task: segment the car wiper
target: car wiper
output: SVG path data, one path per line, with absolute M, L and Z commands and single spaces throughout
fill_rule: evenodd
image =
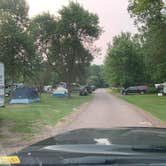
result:
M 129 157 L 121 157 L 101 156 L 90 156 L 86 157 L 82 157 L 70 158 L 62 159 L 58 161 L 48 158 L 49 159 L 45 160 L 35 157 L 37 158 L 31 159 L 25 159 L 25 163 L 23 158 L 22 157 L 22 161 L 18 166 L 25 166 L 29 165 L 34 166 L 72 166 L 87 166 L 91 165 L 100 166 L 108 165 L 113 166 L 151 166 L 165 166 L 166 164 L 166 159 L 162 159 L 158 158 L 156 159 L 151 156 L 151 158 L 145 158 Z M 14 165 L 16 166 L 18 165 Z
M 138 145 L 134 146 L 125 145 L 104 145 L 84 144 L 80 144 L 78 145 L 59 145 L 43 146 L 45 147 L 40 146 L 34 147 L 34 146 L 23 150 L 23 151 L 19 152 L 18 155 L 25 163 L 30 160 L 34 163 L 38 161 L 45 164 L 42 165 L 52 165 L 50 164 L 59 165 L 94 165 L 110 165 L 134 163 L 166 163 L 166 159 L 165 155 L 166 153 L 166 147 L 148 146 L 142 146 Z
M 125 156 L 132 155 L 134 154 L 132 150 L 131 151 L 131 146 L 113 145 L 103 145 L 85 144 L 79 144 L 75 145 L 55 145 L 47 146 L 39 150 L 45 151 L 60 152 L 72 153 L 79 154 L 90 154 L 107 155 L 118 155 Z
M 115 165 L 133 165 L 131 166 L 135 165 L 144 164 L 149 165 L 158 164 L 156 165 L 163 163 L 166 165 L 166 159 L 158 158 L 154 158 L 153 156 L 147 157 L 138 157 L 120 156 L 122 157 L 114 156 L 90 156 L 86 157 L 81 157 L 66 159 L 63 160 L 62 165 L 64 164 L 65 165 L 71 164 L 72 165 L 112 165 L 110 166 Z
M 41 146 L 33 146 L 22 150 L 22 153 L 37 151 L 44 152 L 50 152 L 54 153 L 61 152 L 71 153 L 80 154 L 88 154 L 113 155 L 129 156 L 136 155 L 141 155 L 147 153 L 154 153 L 152 152 L 159 153 L 166 153 L 166 146 L 156 146 L 138 145 L 133 146 L 129 145 L 113 145 L 115 144 L 107 145 L 103 145 L 85 144 L 80 144 L 74 145 L 70 144 L 72 145 L 52 145 L 43 147 Z
M 164 146 L 139 146 L 141 145 L 132 147 L 133 152 L 134 151 L 141 152 L 146 152 L 153 153 L 151 152 L 160 153 L 166 153 L 166 147 Z

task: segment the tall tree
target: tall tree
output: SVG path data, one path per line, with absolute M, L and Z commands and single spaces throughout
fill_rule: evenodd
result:
M 99 23 L 98 16 L 94 14 L 92 14 L 87 11 L 81 6 L 78 3 L 70 2 L 69 6 L 65 7 L 63 7 L 63 9 L 59 11 L 60 17 L 58 21 L 57 30 L 57 32 L 54 38 L 52 50 L 52 54 L 51 54 L 50 58 L 54 64 L 55 64 L 58 69 L 60 73 L 60 77 L 61 75 L 64 82 L 65 80 L 69 86 L 71 82 L 76 81 L 80 78 L 80 74 L 83 78 L 83 76 L 86 66 L 90 65 L 91 60 L 92 61 L 93 57 L 93 53 L 90 46 L 92 45 L 94 41 L 98 38 L 101 32 L 101 28 L 99 27 Z
M 25 77 L 30 76 L 35 67 L 35 65 L 38 60 L 34 53 L 34 50 L 33 45 L 30 38 L 29 39 L 28 34 L 26 31 L 28 24 L 28 6 L 25 0 L 0 0 L 0 53 L 1 51 L 0 57 L 0 61 L 4 62 L 6 74 L 11 82 L 17 81 L 15 80 L 18 79 L 25 79 Z
M 147 72 L 149 76 L 151 82 L 156 82 L 165 81 L 166 75 L 165 71 L 166 69 L 166 57 L 165 55 L 166 45 L 166 4 L 163 0 L 130 0 L 128 9 L 131 14 L 131 16 L 135 18 L 135 21 L 138 26 L 140 31 L 140 35 L 142 39 L 142 42 L 143 50 L 145 61 L 147 68 Z
M 136 44 L 129 33 L 122 33 L 121 35 L 115 36 L 113 40 L 113 44 L 108 48 L 107 52 L 107 56 L 105 60 L 104 73 L 106 81 L 112 86 L 120 86 L 127 87 L 133 85 L 139 84 L 144 82 L 143 65 L 141 56 L 139 53 L 139 45 Z
M 35 43 L 35 48 L 36 52 L 45 62 L 49 62 L 49 58 L 50 50 L 52 45 L 53 39 L 57 32 L 56 31 L 56 20 L 54 16 L 49 13 L 43 13 L 41 14 L 40 14 L 30 20 L 30 24 L 27 31 L 28 31 L 30 35 L 33 40 L 34 45 Z M 50 63 L 49 63 L 50 65 L 52 64 Z

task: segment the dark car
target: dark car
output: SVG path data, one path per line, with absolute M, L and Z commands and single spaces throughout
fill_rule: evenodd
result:
M 82 96 L 87 96 L 89 94 L 87 88 L 83 86 L 81 86 L 79 90 L 79 95 Z
M 88 93 L 92 93 L 93 90 L 92 89 L 90 85 L 85 85 L 84 87 L 87 89 Z
M 96 86 L 95 85 L 91 85 L 92 92 L 93 91 L 95 91 L 96 90 Z
M 33 166 L 46 166 L 77 165 L 95 165 L 126 166 L 162 166 L 166 165 L 166 129 L 162 128 L 145 128 L 140 127 L 136 128 L 124 128 L 102 129 L 80 129 L 67 132 L 63 134 L 58 135 L 37 143 L 26 148 L 13 155 L 17 157 L 17 165 L 26 166 L 28 165 Z
M 131 86 L 133 87 L 129 87 L 125 89 L 122 89 L 122 93 L 121 91 L 122 95 L 133 94 L 145 94 L 147 91 L 148 87 L 146 86 Z

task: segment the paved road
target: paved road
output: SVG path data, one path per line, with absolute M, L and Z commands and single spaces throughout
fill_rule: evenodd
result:
M 81 111 L 81 113 L 64 129 L 66 130 L 70 130 L 80 128 L 102 128 L 119 127 L 124 126 L 122 127 L 131 126 L 146 126 L 144 127 L 160 126 L 160 121 L 150 115 L 146 113 L 142 110 L 110 94 L 104 89 L 98 89 L 95 93 L 95 97 L 93 101 L 89 104 L 85 110 Z

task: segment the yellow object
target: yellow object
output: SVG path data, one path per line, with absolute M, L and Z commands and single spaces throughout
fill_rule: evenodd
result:
M 20 160 L 18 156 L 0 156 L 0 165 L 5 164 L 20 164 Z

